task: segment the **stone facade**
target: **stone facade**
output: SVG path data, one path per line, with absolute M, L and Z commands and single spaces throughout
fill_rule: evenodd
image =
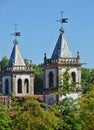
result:
M 20 51 L 18 47 L 18 42 L 15 38 L 14 42 L 14 46 L 9 60 L 8 66 L 4 68 L 2 68 L 0 74 L 1 78 L 2 94 L 4 96 L 11 96 L 12 94 L 16 97 L 21 97 L 29 95 L 34 95 L 34 83 L 33 70 L 31 62 L 30 65 L 27 67 L 25 64 Z
M 80 84 L 76 85 L 77 90 L 80 90 L 81 88 L 81 84 L 80 86 L 81 80 L 81 67 L 82 63 L 80 63 L 80 56 L 78 51 L 77 53 L 77 57 L 73 57 L 71 52 L 69 48 L 66 40 L 64 34 L 64 32 L 61 32 L 57 42 L 54 50 L 50 59 L 47 58 L 45 53 L 44 58 L 44 88 L 46 89 L 50 89 L 51 87 L 55 87 L 59 86 L 61 82 L 62 82 L 62 83 L 64 82 L 60 80 L 62 79 L 62 76 L 67 69 L 68 69 L 68 74 L 69 72 L 70 78 L 69 83 L 71 84 L 73 82 L 77 82 Z M 45 98 L 45 102 L 48 103 L 53 100 L 53 102 L 56 102 L 57 101 L 57 97 L 54 95 L 55 96 L 50 96 L 53 94 L 48 94 L 48 95 L 46 94 Z

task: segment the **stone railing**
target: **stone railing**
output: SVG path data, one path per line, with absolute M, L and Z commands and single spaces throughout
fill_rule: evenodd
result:
M 33 71 L 32 67 L 20 66 L 15 66 L 11 67 L 8 67 L 2 68 L 2 71 L 7 71 L 5 72 L 14 71 Z
M 59 58 L 57 59 L 46 59 L 44 60 L 44 64 L 73 64 L 80 63 L 79 58 Z
M 45 59 L 44 64 L 54 64 L 58 63 L 58 59 Z
M 79 59 L 77 58 L 59 58 L 58 61 L 58 63 L 61 63 L 65 64 L 63 63 L 68 64 L 72 63 L 76 64 L 74 63 L 79 63 Z

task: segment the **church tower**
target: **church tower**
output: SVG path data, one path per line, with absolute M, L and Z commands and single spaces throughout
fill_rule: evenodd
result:
M 18 46 L 18 42 L 16 38 L 15 38 L 14 42 L 14 46 L 9 60 L 8 65 L 6 68 L 2 68 L 1 73 L 2 89 L 2 95 L 7 96 L 11 96 L 12 94 L 13 93 L 15 97 L 19 97 L 23 96 L 32 95 L 34 94 L 34 84 L 32 64 L 31 63 L 29 67 L 28 68 L 25 64 L 20 51 Z M 15 32 L 15 35 L 18 36 L 19 34 L 19 32 Z
M 66 39 L 64 34 L 64 30 L 63 27 L 61 27 L 60 32 L 60 34 L 55 47 L 53 52 L 51 58 L 47 58 L 46 53 L 44 55 L 44 89 L 49 91 L 51 87 L 55 87 L 60 85 L 62 77 L 61 77 L 63 74 L 67 69 L 68 67 L 69 71 L 68 72 L 70 76 L 70 80 L 69 83 L 76 82 L 80 83 L 81 81 L 81 67 L 82 63 L 80 63 L 80 57 L 79 52 L 77 52 L 77 56 L 75 57 L 72 56 L 72 52 L 71 52 Z M 53 102 L 53 101 L 57 100 L 57 97 L 55 95 L 49 94 L 45 94 L 45 102 L 48 104 L 52 104 Z M 67 22 L 67 18 L 64 18 L 60 20 L 61 23 L 65 23 Z M 80 88 L 80 84 L 79 84 L 76 87 L 78 91 Z

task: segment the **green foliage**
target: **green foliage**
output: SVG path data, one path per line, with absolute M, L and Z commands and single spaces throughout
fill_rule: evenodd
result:
M 82 96 L 75 100 L 71 99 L 72 98 L 67 98 L 61 102 L 61 103 L 57 105 L 52 108 L 50 109 L 55 112 L 57 117 L 58 117 L 62 120 L 62 124 L 60 128 L 58 129 L 60 130 L 64 129 L 65 130 L 93 130 L 94 128 L 94 90 L 93 88 L 89 94 L 82 94 Z
M 82 76 L 81 74 L 82 82 L 89 83 L 87 84 L 92 83 L 94 83 L 94 69 L 84 68 L 81 69 L 81 72 Z
M 57 116 L 61 119 L 62 123 L 62 124 L 59 129 L 60 130 L 64 130 L 62 129 L 67 130 L 83 130 L 83 128 L 81 122 L 82 122 L 80 118 L 78 113 L 79 111 L 78 112 L 79 108 L 79 105 L 77 101 L 78 100 L 74 100 L 71 98 L 68 98 L 64 99 L 64 100 L 60 102 L 61 103 L 57 105 L 52 108 L 52 110 L 54 110 L 56 114 L 56 116 Z
M 43 64 L 38 64 L 40 65 L 33 65 L 34 77 L 34 82 L 35 94 L 39 94 L 42 93 L 43 87 Z
M 92 69 L 82 68 L 82 76 L 81 74 L 82 80 L 82 85 L 83 93 L 89 93 L 87 92 L 91 91 L 92 88 L 94 83 L 94 69 Z
M 93 130 L 94 128 L 94 89 L 91 89 L 89 93 L 85 94 L 82 94 L 79 98 L 75 100 L 71 98 L 67 98 L 62 101 L 56 105 L 47 110 L 44 109 L 46 105 L 44 103 L 40 102 L 35 98 L 37 97 L 26 97 L 25 99 L 19 98 L 13 98 L 12 96 L 12 103 L 10 107 L 8 109 L 8 107 L 1 104 L 0 105 L 0 130 Z
M 92 70 L 87 69 L 83 69 L 82 76 L 82 82 L 84 86 L 84 92 L 79 98 L 75 100 L 70 98 L 66 98 L 62 101 L 57 104 L 57 105 L 50 109 L 55 112 L 57 117 L 59 117 L 61 119 L 62 123 L 61 128 L 60 126 L 59 130 L 65 129 L 63 130 L 93 130 L 94 128 L 94 91 L 93 76 L 94 72 L 93 68 Z M 64 88 L 60 90 L 64 92 L 60 93 L 63 94 L 70 93 L 73 88 L 75 89 L 76 88 L 72 87 L 76 85 L 76 82 L 75 85 L 71 84 L 70 86 L 69 82 L 69 78 L 68 71 L 66 71 L 63 75 L 63 84 L 61 84 L 60 88 Z
M 41 129 L 46 130 L 93 130 L 94 126 L 94 89 L 88 94 L 83 94 L 79 99 L 75 100 L 74 100 L 71 98 L 67 98 L 64 100 L 59 104 L 53 107 L 52 107 L 48 110 L 46 110 L 44 109 L 45 105 L 44 103 L 41 103 L 37 101 L 36 97 L 26 97 L 22 102 L 22 99 L 16 100 L 18 99 L 13 98 L 13 101 L 10 108 L 9 106 L 9 108 L 1 104 L 0 105 L 0 129 L 3 130 L 43 130 Z
M 90 80 L 89 82 L 90 77 L 89 79 L 90 75 L 90 69 L 86 68 L 82 68 L 81 71 L 81 75 L 82 81 L 88 82 L 89 84 Z
M 80 117 L 80 118 L 84 123 L 84 127 L 83 125 L 84 130 L 93 130 L 94 128 L 94 88 L 90 91 L 91 92 L 87 94 L 83 94 L 79 101 L 80 105 L 79 113 Z
M 13 130 L 58 130 L 59 125 L 60 121 L 58 117 L 57 118 L 53 112 L 49 112 L 49 110 L 45 110 L 45 109 L 41 107 L 45 105 L 43 103 L 39 103 L 36 99 L 35 97 L 26 97 L 23 102 L 19 107 L 18 105 L 18 110 L 13 111 L 15 112 L 13 116 L 12 117 Z
M 55 115 L 53 111 L 43 109 L 45 108 L 45 104 L 40 102 L 39 103 L 36 97 L 27 97 L 23 99 L 21 98 L 16 98 L 12 97 L 12 104 L 11 102 L 10 107 L 8 107 L 4 105 L 0 104 L 0 130 L 58 130 L 60 126 L 61 122 L 59 118 L 56 116 Z
M 76 89 L 76 84 L 78 83 L 74 82 L 70 84 L 69 82 L 70 76 L 70 75 L 68 71 L 70 69 L 68 69 L 61 75 L 60 84 L 58 87 L 59 89 L 59 93 L 57 94 L 64 95 L 68 94 L 72 91 L 75 91 Z
M 9 111 L 8 113 L 9 109 L 0 103 L 0 130 L 12 130 L 11 127 L 11 120 L 9 116 Z
M 52 107 L 48 110 L 44 110 L 45 106 L 43 103 L 38 102 L 36 98 L 34 97 L 26 97 L 24 100 L 20 99 L 18 100 L 14 98 L 12 98 L 13 101 L 10 108 L 9 106 L 9 108 L 1 104 L 0 105 L 0 130 L 93 130 L 94 128 L 94 69 L 90 70 L 91 69 L 82 68 L 82 81 L 83 93 L 78 99 L 74 100 L 71 98 L 67 98 L 60 102 L 56 105 Z M 35 91 L 36 93 L 43 89 L 43 66 L 42 64 L 40 65 L 33 65 L 35 81 Z M 61 83 L 59 87 L 60 93 L 57 94 L 67 94 L 71 91 L 75 90 L 77 82 L 76 84 L 75 82 L 69 85 L 69 80 L 70 76 L 67 69 L 65 72 L 62 77 L 63 79 L 63 85 L 61 81 Z M 2 62 L 2 67 L 6 67 L 8 62 L 6 57 L 3 57 L 1 64 Z M 28 60 L 25 60 L 27 67 L 29 64 Z
M 7 67 L 8 65 L 8 58 L 5 56 L 4 56 L 1 61 L 0 64 L 1 67 Z
M 29 60 L 28 59 L 24 59 L 24 61 L 27 67 L 28 65 L 29 67 Z

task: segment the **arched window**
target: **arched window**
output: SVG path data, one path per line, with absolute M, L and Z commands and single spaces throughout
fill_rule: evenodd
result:
M 24 84 L 26 94 L 27 93 L 29 93 L 29 83 L 28 79 L 25 79 Z
M 76 82 L 76 76 L 75 72 L 72 72 L 71 74 L 72 78 L 72 82 Z
M 49 105 L 54 105 L 54 103 L 53 98 L 50 98 L 48 104 Z
M 49 87 L 53 87 L 54 85 L 54 79 L 53 72 L 50 72 L 49 75 Z
M 5 95 L 9 95 L 9 82 L 7 78 L 5 81 Z
M 22 93 L 22 80 L 20 79 L 18 79 L 18 93 Z

